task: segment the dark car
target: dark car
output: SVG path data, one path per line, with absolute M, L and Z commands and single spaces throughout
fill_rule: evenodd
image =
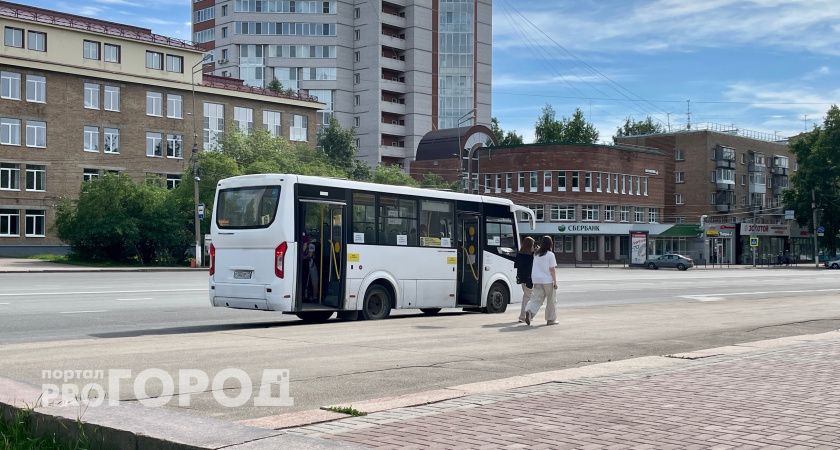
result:
M 691 258 L 678 254 L 668 254 L 657 257 L 649 258 L 645 263 L 647 268 L 655 270 L 661 268 L 675 268 L 682 271 L 686 270 L 689 268 L 694 267 L 694 263 Z

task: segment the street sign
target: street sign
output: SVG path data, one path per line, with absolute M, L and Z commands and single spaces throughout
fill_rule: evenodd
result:
M 202 203 L 201 202 L 198 206 L 198 212 L 199 220 L 203 220 L 204 219 L 205 211 L 205 205 Z
M 825 228 L 822 226 L 820 226 L 816 228 L 817 236 L 821 237 L 824 236 Z
M 750 247 L 758 247 L 759 245 L 759 238 L 757 237 L 750 237 Z
M 784 215 L 784 219 L 787 220 L 794 220 L 795 218 L 794 213 L 795 215 L 795 211 L 793 210 L 785 210 Z

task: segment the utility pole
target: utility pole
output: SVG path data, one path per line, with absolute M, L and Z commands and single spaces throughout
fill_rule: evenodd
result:
M 818 226 L 817 221 L 817 214 L 815 193 L 815 189 L 812 189 L 812 209 L 813 231 L 814 260 L 816 268 L 819 268 L 818 245 L 818 241 L 817 230 Z
M 687 102 L 687 129 L 690 130 L 691 128 L 691 116 L 690 103 L 690 99 L 688 99 Z
M 667 118 L 667 123 L 668 131 L 670 134 L 671 130 L 670 117 L 671 113 L 669 111 L 667 114 L 666 112 Z

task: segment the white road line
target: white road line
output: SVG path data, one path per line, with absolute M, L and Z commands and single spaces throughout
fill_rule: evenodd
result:
M 706 302 L 721 301 L 726 299 L 723 297 L 706 296 L 700 295 L 685 295 L 679 297 L 704 302 Z
M 9 303 L 0 303 L 0 305 L 9 305 Z
M 166 292 L 207 292 L 207 287 L 202 289 L 170 289 L 148 290 L 136 290 L 114 291 L 86 291 L 64 292 L 52 292 L 30 293 L 2 293 L 0 296 L 34 296 L 57 295 L 67 295 L 90 294 L 116 294 L 139 293 Z
M 716 293 L 708 294 L 686 295 L 678 296 L 681 298 L 685 298 L 693 300 L 708 302 L 725 300 L 724 297 L 733 296 L 746 296 L 757 295 L 780 294 L 812 293 L 827 292 L 836 292 L 840 291 L 840 288 L 830 288 L 828 289 L 793 290 L 762 291 L 748 292 Z
M 107 310 L 84 310 L 82 311 L 73 311 L 59 312 L 59 314 L 74 314 L 93 313 L 98 313 L 107 312 Z
M 119 298 L 114 300 L 118 301 L 136 301 L 151 300 L 154 298 Z

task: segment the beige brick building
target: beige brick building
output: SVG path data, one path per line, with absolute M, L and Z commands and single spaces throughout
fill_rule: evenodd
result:
M 236 126 L 243 130 L 265 127 L 276 136 L 315 144 L 315 112 L 324 106 L 313 97 L 280 95 L 244 86 L 239 80 L 201 75 L 203 51 L 189 43 L 153 34 L 150 30 L 8 3 L 0 1 L 0 24 L 5 36 L 0 52 L 0 256 L 63 251 L 67 248 L 55 237 L 53 209 L 60 196 L 77 196 L 83 181 L 107 171 L 123 172 L 139 182 L 150 176 L 161 176 L 169 187 L 175 187 L 189 164 L 195 126 L 198 150 L 212 150 L 224 132 Z M 193 122 L 193 103 L 198 114 Z

